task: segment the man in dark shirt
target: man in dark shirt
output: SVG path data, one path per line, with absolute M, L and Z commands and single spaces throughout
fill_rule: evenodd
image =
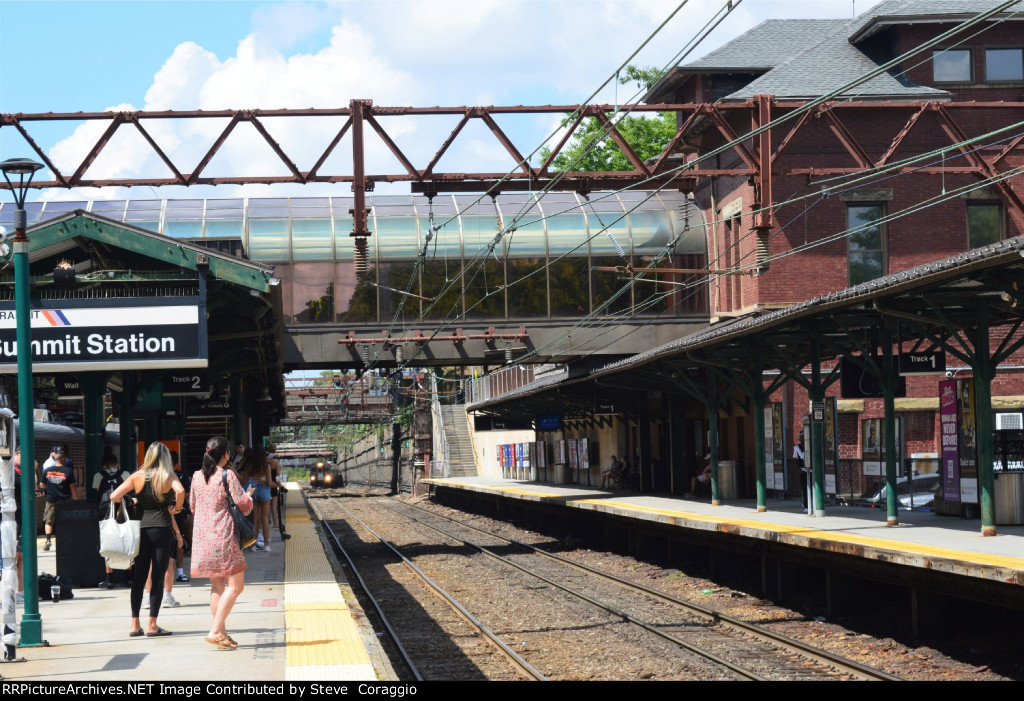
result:
M 174 515 L 183 538 L 184 547 L 178 548 L 176 544 L 172 544 L 174 553 L 176 575 L 173 580 L 180 582 L 186 582 L 190 581 L 189 575 L 184 570 L 184 557 L 186 549 L 190 549 L 192 534 L 192 522 L 189 504 L 189 495 L 191 484 L 191 477 L 182 470 L 178 453 L 172 450 L 170 453 L 175 474 L 185 490 L 185 500 L 182 511 Z M 170 567 L 168 572 L 170 576 Z
M 53 534 L 56 508 L 56 503 L 70 499 L 79 499 L 73 469 L 67 462 L 63 450 L 56 452 L 54 456 L 54 465 L 47 467 L 43 467 L 40 488 L 46 489 L 46 504 L 44 510 L 44 527 L 46 539 L 43 549 L 47 552 L 51 547 L 51 539 Z

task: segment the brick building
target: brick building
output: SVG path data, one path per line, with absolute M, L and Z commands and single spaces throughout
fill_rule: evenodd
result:
M 1024 2 L 982 18 L 978 16 L 1002 4 L 990 0 L 886 0 L 852 20 L 770 20 L 759 25 L 697 61 L 671 69 L 645 96 L 646 103 L 674 103 L 684 135 L 674 159 L 689 161 L 698 178 L 694 196 L 708 219 L 708 267 L 746 273 L 711 277 L 708 290 L 712 322 L 764 313 L 1024 232 L 1024 176 L 1012 172 L 1024 164 Z M 909 377 L 907 395 L 895 404 L 904 429 L 904 455 L 938 452 L 938 377 Z M 841 399 L 837 382 L 827 393 L 838 398 L 839 454 L 853 474 L 850 489 L 856 492 L 867 483 L 857 464 L 862 457 L 865 420 L 883 416 L 881 399 Z M 1002 366 L 993 384 L 993 409 L 1016 413 L 1024 410 L 1024 355 L 1019 353 Z M 753 447 L 749 418 L 739 412 L 723 421 L 723 456 L 749 465 Z M 785 403 L 788 436 L 796 435 L 808 406 L 806 391 L 791 382 L 771 397 Z M 733 138 L 760 127 L 764 133 L 730 147 Z M 970 369 L 949 358 L 958 378 L 970 377 Z M 746 475 L 747 492 L 753 487 L 753 475 Z

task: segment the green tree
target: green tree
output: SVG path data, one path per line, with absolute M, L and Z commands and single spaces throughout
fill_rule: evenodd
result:
M 551 169 L 558 171 L 628 171 L 634 168 L 612 139 L 606 133 L 606 127 L 593 118 L 589 118 L 575 131 L 572 138 L 552 162 Z M 677 131 L 675 114 L 671 112 L 661 112 L 656 114 L 647 113 L 623 117 L 617 121 L 617 128 L 626 141 L 643 160 L 659 155 Z M 652 67 L 640 67 L 629 65 L 619 77 L 620 84 L 636 83 L 640 87 L 650 88 L 658 81 L 663 73 Z M 550 147 L 542 147 L 540 154 L 540 163 L 544 162 L 551 154 Z M 615 117 L 609 112 L 608 116 L 611 121 Z

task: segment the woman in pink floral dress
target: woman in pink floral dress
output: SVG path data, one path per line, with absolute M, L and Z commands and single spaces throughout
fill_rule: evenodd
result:
M 191 562 L 191 576 L 211 579 L 210 605 L 213 621 L 206 641 L 222 649 L 237 649 L 238 645 L 226 632 L 226 619 L 244 586 L 244 574 L 247 564 L 241 550 L 228 505 L 224 482 L 225 477 L 233 499 L 243 514 L 249 514 L 253 509 L 252 490 L 244 491 L 230 466 L 227 439 L 216 435 L 207 442 L 201 474 L 193 478 L 190 501 L 194 522 Z

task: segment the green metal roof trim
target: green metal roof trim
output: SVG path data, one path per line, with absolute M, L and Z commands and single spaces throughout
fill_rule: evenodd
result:
M 269 291 L 273 277 L 274 266 L 246 261 L 195 245 L 80 210 L 76 210 L 62 217 L 50 220 L 28 230 L 30 253 L 75 237 L 81 236 L 189 270 L 199 270 L 198 258 L 205 255 L 208 261 L 210 274 L 217 279 L 262 292 Z

